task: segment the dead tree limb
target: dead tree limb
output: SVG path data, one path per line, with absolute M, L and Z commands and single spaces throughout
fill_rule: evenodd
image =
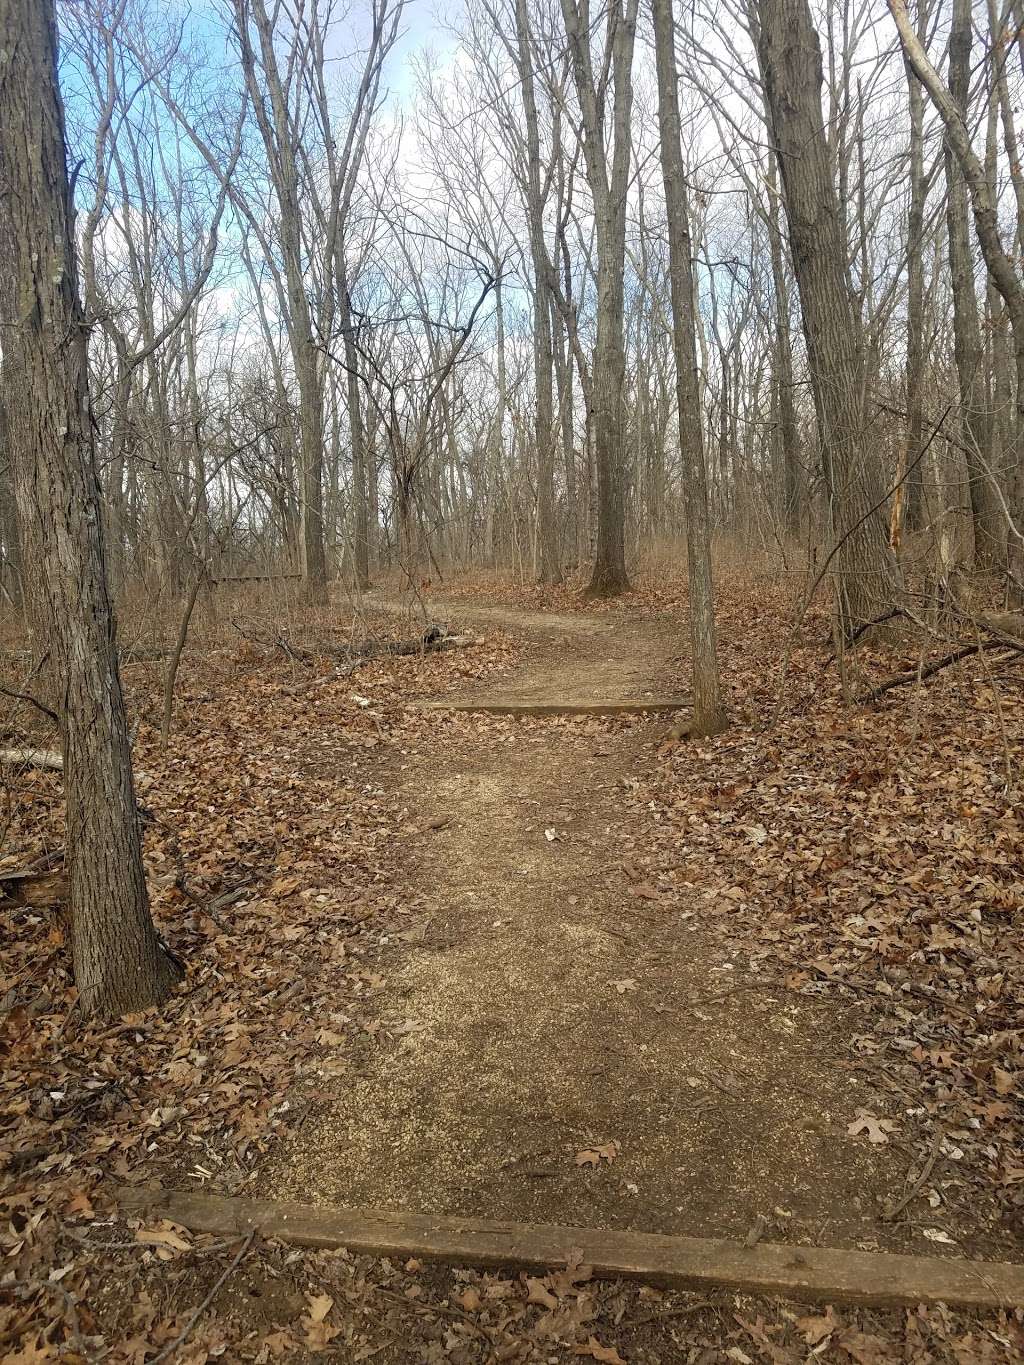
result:
M 988 650 L 1006 648 L 1005 641 L 998 639 L 982 641 L 954 650 L 919 670 L 915 669 L 907 672 L 894 675 L 858 697 L 857 701 L 862 704 L 876 700 L 890 690 L 928 679 L 947 667 L 963 659 Z M 1016 648 L 1012 648 L 1004 663 L 1024 654 L 1024 644 Z
M 0 750 L 0 765 L 38 768 L 63 772 L 63 757 L 58 751 L 25 747 Z

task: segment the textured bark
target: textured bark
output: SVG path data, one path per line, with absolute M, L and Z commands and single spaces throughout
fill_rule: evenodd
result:
M 1009 536 L 1008 566 L 1011 577 L 1011 594 L 1016 601 L 1024 597 L 1024 413 L 1024 287 L 1016 265 L 1003 246 L 999 226 L 997 203 L 986 171 L 974 151 L 969 130 L 961 108 L 936 71 L 910 21 L 905 0 L 887 0 L 906 55 L 943 122 L 948 146 L 959 162 L 971 200 L 975 229 L 989 275 L 1005 304 L 1012 332 L 1016 375 L 1016 402 L 1011 465 L 1015 472 L 1009 510 L 1013 515 L 1013 525 L 1006 516 Z
M 924 421 L 923 413 L 924 339 L 924 215 L 926 195 L 924 164 L 924 93 L 911 68 L 907 65 L 908 100 L 910 119 L 910 196 L 907 225 L 907 348 L 905 374 L 907 401 L 907 419 L 904 461 L 905 482 L 903 492 L 904 520 L 908 529 L 917 530 L 923 523 L 924 475 L 922 455 Z M 918 32 L 926 31 L 928 13 L 926 0 L 918 0 Z
M 0 539 L 2 543 L 2 566 L 0 570 L 0 584 L 13 606 L 20 606 L 22 601 L 22 561 L 20 536 L 14 499 L 13 452 L 4 404 L 0 396 Z M 0 392 L 4 386 L 0 377 Z
M 526 128 L 525 192 L 534 280 L 533 301 L 533 348 L 535 391 L 534 430 L 537 460 L 538 580 L 543 583 L 559 583 L 561 579 L 555 511 L 554 458 L 553 346 L 550 301 L 550 277 L 552 268 L 544 234 L 544 195 L 541 187 L 540 140 L 529 23 L 525 0 L 516 0 L 516 49 Z
M 793 536 L 799 533 L 801 508 L 801 478 L 799 437 L 794 396 L 792 352 L 789 311 L 789 291 L 783 259 L 783 244 L 776 179 L 776 157 L 771 155 L 767 180 L 768 206 L 767 228 L 769 240 L 775 304 L 775 368 L 773 376 L 777 394 L 779 434 L 783 480 L 783 510 L 785 527 Z
M 962 439 L 967 461 L 976 555 L 980 563 L 994 568 L 1005 563 L 1006 530 L 991 472 L 992 448 L 992 423 L 987 404 L 983 350 L 974 275 L 974 256 L 971 243 L 967 186 L 955 153 L 947 138 L 945 148 L 948 253 L 953 297 L 954 355 L 960 391 Z M 961 114 L 966 119 L 969 94 L 972 32 L 971 0 L 954 0 L 949 45 L 949 90 Z
M 624 296 L 626 212 L 631 149 L 632 68 L 638 0 L 612 0 L 607 11 L 607 47 L 605 61 L 614 85 L 612 104 L 611 166 L 605 128 L 606 76 L 595 77 L 591 56 L 592 21 L 589 0 L 560 0 L 575 84 L 580 105 L 587 179 L 593 196 L 597 249 L 597 313 L 591 396 L 597 488 L 597 530 L 594 566 L 587 593 L 599 597 L 611 597 L 629 589 L 625 558 L 626 467 L 624 395 L 625 379 Z
M 653 0 L 662 170 L 669 230 L 670 278 L 687 545 L 693 687 L 693 715 L 689 733 L 706 736 L 721 731 L 726 723 L 719 679 L 711 560 L 707 481 L 700 406 L 694 315 L 694 286 L 688 200 L 680 141 L 680 123 L 672 0 Z
M 364 423 L 361 404 L 358 357 L 353 334 L 353 324 L 348 284 L 342 262 L 338 271 L 338 290 L 339 323 L 342 330 L 346 369 L 346 396 L 349 425 L 352 466 L 352 497 L 355 582 L 360 589 L 370 587 L 370 546 Z
M 5 349 L 18 383 L 12 421 L 17 449 L 16 488 L 21 523 L 30 527 L 40 602 L 45 609 L 59 690 L 58 709 L 62 737 L 74 971 L 84 1012 L 109 1015 L 158 1002 L 178 977 L 178 970 L 162 949 L 150 917 L 142 861 L 124 703 L 119 679 L 114 622 L 105 570 L 102 521 L 87 378 L 87 333 L 79 298 L 64 142 L 64 115 L 57 82 L 57 38 L 53 0 L 0 0 L 0 241 L 8 267 L 4 274 Z
M 302 205 L 293 129 L 275 50 L 273 25 L 263 0 L 234 0 L 235 23 L 246 82 L 264 145 L 279 212 L 278 232 L 287 293 L 287 324 L 299 395 L 302 508 L 302 568 L 310 601 L 319 605 L 327 601 L 327 572 L 323 517 L 323 386 L 309 300 L 307 296 L 302 249 Z M 256 27 L 260 55 L 258 62 L 249 33 L 250 13 Z M 267 90 L 262 89 L 257 73 L 261 71 Z
M 792 258 L 799 291 L 824 474 L 830 502 L 831 534 L 836 551 L 836 600 L 842 633 L 849 638 L 859 627 L 884 615 L 891 607 L 896 586 L 896 567 L 890 543 L 880 462 L 866 440 L 862 368 L 858 353 L 857 324 L 852 307 L 840 207 L 824 130 L 821 99 L 822 59 L 807 0 L 756 0 L 752 14 L 770 128 L 779 157 Z

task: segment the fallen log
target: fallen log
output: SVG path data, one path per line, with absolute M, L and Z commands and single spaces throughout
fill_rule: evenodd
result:
M 398 641 L 368 641 L 349 650 L 343 647 L 331 646 L 329 650 L 348 657 L 355 655 L 367 660 L 380 657 L 416 655 L 425 652 L 435 652 L 468 647 L 481 643 L 479 637 L 467 635 L 453 636 L 441 633 L 438 627 L 431 627 L 422 637 Z
M 302 573 L 280 573 L 274 574 L 228 575 L 218 577 L 211 580 L 215 584 L 252 582 L 269 582 L 289 580 L 298 580 L 303 578 Z
M 983 1309 L 1012 1308 L 1024 1304 L 1024 1266 L 1005 1263 L 932 1258 L 803 1246 L 668 1236 L 628 1231 L 510 1223 L 482 1219 L 305 1205 L 296 1203 L 218 1197 L 199 1192 L 120 1187 L 113 1192 L 122 1213 L 169 1219 L 194 1231 L 238 1238 L 255 1231 L 265 1237 L 309 1247 L 337 1249 L 402 1260 L 413 1257 L 445 1263 L 543 1272 L 572 1260 L 590 1266 L 597 1278 L 630 1278 L 681 1290 L 717 1288 L 822 1303 L 912 1307 L 924 1303 Z
M 0 750 L 0 764 L 8 766 L 33 767 L 63 772 L 63 757 L 58 751 L 26 747 Z
M 68 897 L 68 883 L 66 874 L 62 867 L 48 870 L 19 870 L 11 872 L 0 872 L 0 895 L 3 903 L 43 908 L 66 904 Z

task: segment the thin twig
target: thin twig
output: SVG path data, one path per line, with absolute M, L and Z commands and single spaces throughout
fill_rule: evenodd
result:
M 150 1361 L 148 1365 L 158 1365 L 172 1356 L 186 1341 L 199 1320 L 213 1302 L 222 1286 L 238 1266 L 251 1245 L 256 1235 L 256 1229 L 251 1229 L 240 1245 L 232 1261 L 219 1277 L 210 1291 L 192 1315 L 179 1336 L 166 1346 Z
M 660 1310 L 636 1319 L 628 1320 L 623 1324 L 629 1328 L 635 1328 L 672 1317 L 686 1316 L 708 1310 L 721 1310 L 722 1305 L 711 1300 L 702 1300 L 695 1303 L 673 1307 L 664 1307 Z
M 882 1214 L 882 1220 L 888 1222 L 894 1221 L 898 1216 L 917 1196 L 921 1191 L 931 1174 L 938 1156 L 944 1136 L 943 1129 L 937 1127 L 932 1149 L 923 1169 L 914 1184 L 898 1203 L 885 1209 Z

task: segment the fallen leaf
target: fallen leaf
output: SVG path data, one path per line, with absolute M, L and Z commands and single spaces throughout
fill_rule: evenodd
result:
M 603 1347 L 595 1336 L 591 1336 L 585 1345 L 577 1345 L 573 1347 L 573 1354 L 581 1357 L 585 1356 L 604 1363 L 604 1365 L 627 1365 L 615 1347 Z
M 589 1149 L 585 1149 L 577 1153 L 575 1158 L 577 1166 L 598 1166 L 602 1159 L 607 1162 L 615 1160 L 620 1150 L 620 1144 L 615 1139 L 605 1144 Z
M 847 1132 L 852 1136 L 858 1136 L 864 1132 L 871 1144 L 886 1144 L 889 1140 L 888 1134 L 898 1126 L 893 1120 L 881 1119 L 863 1109 L 858 1109 L 856 1119 L 848 1125 Z
M 1015 1087 L 1016 1081 L 1016 1077 L 1011 1073 L 999 1067 L 993 1067 L 993 1083 L 996 1090 L 997 1094 L 1004 1095 L 1011 1093 Z
M 558 1300 L 546 1286 L 543 1280 L 527 1277 L 526 1282 L 528 1293 L 527 1302 L 541 1305 L 549 1309 L 554 1309 L 558 1307 Z
M 192 1243 L 181 1235 L 185 1230 L 174 1225 L 164 1224 L 156 1228 L 139 1228 L 135 1234 L 135 1241 L 140 1244 L 180 1251 L 188 1251 L 192 1249 Z
M 833 1332 L 837 1326 L 830 1306 L 825 1315 L 810 1315 L 798 1318 L 795 1324 L 807 1345 L 816 1346 Z
M 837 1339 L 836 1343 L 851 1356 L 858 1365 L 882 1365 L 894 1359 L 883 1338 L 847 1328 Z
M 312 1322 L 318 1324 L 324 1321 L 333 1306 L 334 1301 L 331 1296 L 324 1294 L 317 1296 L 307 1295 L 309 1306 L 309 1311 L 308 1315 Z
M 66 1215 L 81 1214 L 88 1219 L 94 1217 L 94 1210 L 89 1198 L 85 1192 L 80 1191 L 73 1195 L 66 1205 L 64 1211 Z

